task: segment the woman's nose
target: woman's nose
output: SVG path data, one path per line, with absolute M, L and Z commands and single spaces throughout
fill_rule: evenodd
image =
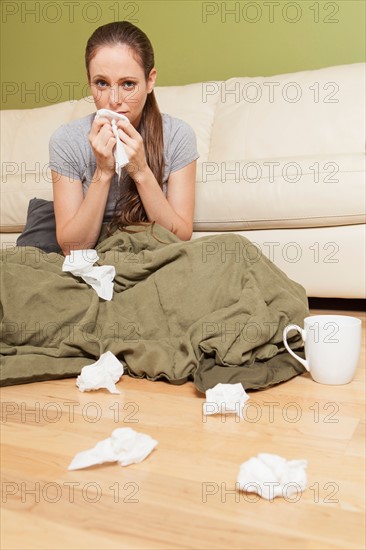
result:
M 115 105 L 123 103 L 124 97 L 123 91 L 122 91 L 121 87 L 116 84 L 115 85 L 110 87 L 110 91 L 109 100 L 111 105 Z

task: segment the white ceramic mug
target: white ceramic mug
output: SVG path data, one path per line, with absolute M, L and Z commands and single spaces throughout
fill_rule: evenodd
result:
M 335 385 L 349 383 L 352 379 L 357 368 L 361 346 L 361 320 L 354 317 L 342 315 L 314 315 L 304 319 L 304 329 L 294 324 L 286 326 L 283 332 L 283 338 L 286 349 L 292 355 L 310 372 L 313 379 L 318 383 Z M 287 335 L 290 330 L 295 330 L 299 332 L 305 345 L 305 360 L 296 355 L 290 348 L 287 342 Z

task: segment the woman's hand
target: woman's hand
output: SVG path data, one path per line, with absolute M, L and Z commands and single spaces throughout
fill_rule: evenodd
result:
M 113 153 L 113 150 L 116 143 L 116 139 L 113 133 L 111 123 L 108 119 L 109 118 L 102 117 L 94 119 L 89 136 L 89 141 L 96 159 L 97 171 L 108 176 L 113 176 L 115 169 L 115 161 Z
M 145 172 L 148 167 L 143 140 L 142 136 L 140 134 L 129 121 L 119 120 L 117 122 L 118 133 L 124 147 L 127 156 L 129 160 L 129 164 L 125 167 L 132 179 L 136 180 L 139 174 Z

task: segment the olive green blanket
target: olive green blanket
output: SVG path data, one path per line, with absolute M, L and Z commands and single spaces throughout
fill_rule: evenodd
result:
M 98 265 L 114 265 L 116 269 L 113 298 L 110 302 L 99 298 L 96 292 L 80 278 L 62 271 L 63 255 L 47 254 L 35 247 L 15 247 L 1 253 L 1 385 L 8 385 L 76 376 L 84 366 L 93 363 L 106 351 L 110 351 L 127 365 L 125 371 L 132 376 L 154 380 L 163 379 L 179 384 L 191 379 L 201 393 L 219 383 L 242 383 L 245 389 L 260 389 L 287 380 L 304 371 L 303 367 L 285 350 L 282 341 L 282 329 L 289 323 L 303 324 L 303 319 L 309 314 L 307 298 L 303 287 L 291 280 L 271 262 L 247 239 L 235 233 L 218 234 L 183 242 L 171 232 L 156 224 L 148 227 L 129 226 L 131 232 L 119 231 L 96 246 L 99 257 Z M 302 341 L 296 336 L 289 343 L 294 350 L 302 347 Z

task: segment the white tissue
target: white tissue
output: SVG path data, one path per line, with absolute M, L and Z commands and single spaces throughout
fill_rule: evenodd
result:
M 260 453 L 256 456 L 241 464 L 237 481 L 242 491 L 253 492 L 268 500 L 281 496 L 286 497 L 301 492 L 306 488 L 307 480 L 306 470 L 307 464 L 307 460 L 293 460 L 289 461 L 275 454 L 264 453 Z
M 145 459 L 152 451 L 157 446 L 158 442 L 148 435 L 137 432 L 130 428 L 117 428 L 112 433 L 111 437 L 97 443 L 94 448 L 77 453 L 67 469 L 72 470 L 80 469 L 106 462 L 113 462 L 117 461 L 122 466 L 126 466 L 133 463 L 139 463 Z
M 83 250 L 72 250 L 70 254 L 66 256 L 61 270 L 65 272 L 70 272 L 74 275 L 80 277 L 96 291 L 100 298 L 110 301 L 113 295 L 113 280 L 115 276 L 115 266 L 92 266 L 99 258 L 95 249 L 85 249 Z
M 119 381 L 124 371 L 123 366 L 119 360 L 115 356 L 112 352 L 108 351 L 101 355 L 98 361 L 90 365 L 83 367 L 80 374 L 76 380 L 76 384 L 81 392 L 82 392 L 104 388 L 108 389 L 111 393 L 120 394 L 120 391 L 116 388 L 115 383 Z
M 106 109 L 99 109 L 96 114 L 96 118 L 102 117 L 106 117 L 111 120 L 112 130 L 114 135 L 116 139 L 116 145 L 114 149 L 115 167 L 115 171 L 120 178 L 121 174 L 122 168 L 129 163 L 129 160 L 124 149 L 123 144 L 120 139 L 118 133 L 118 129 L 116 124 L 116 120 L 122 119 L 128 121 L 129 120 L 125 115 Z
M 243 418 L 243 408 L 244 404 L 249 398 L 241 383 L 233 384 L 226 384 L 218 383 L 214 388 L 206 390 L 206 401 L 203 405 L 203 414 L 207 415 L 221 413 L 236 413 L 241 418 Z

